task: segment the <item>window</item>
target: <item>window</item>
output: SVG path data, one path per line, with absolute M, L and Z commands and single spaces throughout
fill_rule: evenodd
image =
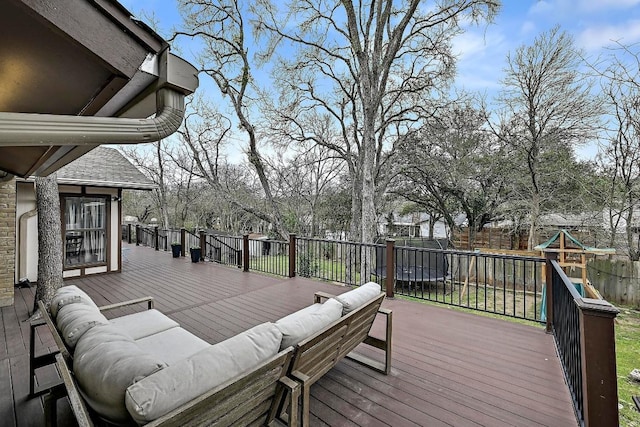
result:
M 65 267 L 80 265 L 102 264 L 106 263 L 107 243 L 106 232 L 107 214 L 106 205 L 108 200 L 104 197 L 68 196 L 63 198 L 65 213 L 65 258 L 64 263 Z

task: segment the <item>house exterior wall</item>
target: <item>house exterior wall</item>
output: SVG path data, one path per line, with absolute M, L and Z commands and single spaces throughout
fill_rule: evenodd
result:
M 14 285 L 15 257 L 16 225 L 15 221 L 16 213 L 16 184 L 15 179 L 0 183 L 0 307 L 12 305 L 14 301 Z
M 19 182 L 17 186 L 17 193 L 15 198 L 18 202 L 14 206 L 15 217 L 13 221 L 14 227 L 18 230 L 16 239 L 12 242 L 12 247 L 15 251 L 15 260 L 10 264 L 17 266 L 12 273 L 12 277 L 16 284 L 20 278 L 27 278 L 32 282 L 37 282 L 38 252 L 37 227 L 37 216 L 32 213 L 36 208 L 36 200 L 34 184 L 29 182 Z M 95 266 L 91 265 L 77 268 L 66 268 L 63 272 L 63 278 L 69 278 L 92 274 L 119 271 L 120 267 L 120 218 L 119 202 L 111 200 L 120 196 L 119 190 L 114 188 L 90 187 L 84 187 L 68 185 L 59 185 L 60 194 L 72 195 L 77 194 L 108 196 L 107 212 L 109 216 L 107 230 L 108 248 L 106 265 Z

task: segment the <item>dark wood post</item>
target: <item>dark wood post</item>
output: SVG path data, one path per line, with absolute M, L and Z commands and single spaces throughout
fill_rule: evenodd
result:
M 206 254 L 206 236 L 205 232 L 201 230 L 199 234 L 199 242 L 201 253 L 201 259 L 204 259 Z
M 136 224 L 136 246 L 139 246 L 140 242 L 140 228 L 139 224 Z
M 394 297 L 394 284 L 396 267 L 395 266 L 395 241 L 388 239 L 386 242 L 386 276 L 385 281 L 386 295 L 389 299 Z
M 158 251 L 159 249 L 159 237 L 158 226 L 155 226 L 154 229 L 154 242 L 155 250 Z
M 245 272 L 249 272 L 250 255 L 249 252 L 249 236 L 250 235 L 247 234 L 243 235 L 243 254 L 242 261 L 243 271 Z
M 289 273 L 287 277 L 292 278 L 296 276 L 296 234 L 289 234 Z
M 185 250 L 186 244 L 186 230 L 183 228 L 181 228 L 180 231 L 181 251 L 181 256 L 184 257 L 185 257 L 186 249 Z
M 619 426 L 616 362 L 614 322 L 619 310 L 604 300 L 583 298 L 577 302 L 580 309 L 580 334 L 582 362 L 583 394 L 583 411 L 585 427 L 601 426 L 610 427 Z
M 553 333 L 553 270 L 554 268 L 551 262 L 557 260 L 557 254 L 554 252 L 545 252 L 545 282 L 546 290 L 545 288 L 546 302 L 545 312 L 546 316 L 546 333 Z
M 131 244 L 132 242 L 132 237 L 131 239 L 132 231 L 132 224 L 127 224 L 127 240 L 128 244 Z

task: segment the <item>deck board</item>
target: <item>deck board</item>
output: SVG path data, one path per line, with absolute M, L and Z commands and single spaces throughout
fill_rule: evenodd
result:
M 391 375 L 385 376 L 349 360 L 342 361 L 311 388 L 311 424 L 315 426 L 515 426 L 566 426 L 577 425 L 552 338 L 540 327 L 525 325 L 454 310 L 449 307 L 388 298 L 382 305 L 393 310 L 393 359 Z M 312 303 L 314 291 L 322 291 L 338 294 L 349 288 L 299 277 L 290 279 L 253 273 L 243 273 L 240 269 L 208 263 L 190 263 L 187 258 L 173 259 L 169 253 L 128 245 L 129 251 L 121 273 L 98 275 L 65 281 L 83 289 L 100 305 L 151 295 L 158 309 L 204 340 L 214 344 L 265 321 L 274 321 Z M 27 399 L 28 322 L 34 289 L 16 289 L 15 305 L 0 309 L 0 386 L 4 392 L 0 398 L 0 416 L 5 426 L 44 425 L 41 399 Z M 55 346 L 47 331 L 38 333 L 36 348 L 39 353 Z M 64 400 L 58 404 L 60 425 L 68 425 L 70 415 L 68 405 Z M 383 322 L 378 318 L 371 333 L 380 337 L 384 336 Z M 381 352 L 361 345 L 357 350 L 381 359 Z M 107 313 L 107 317 L 122 315 L 135 309 L 130 308 Z M 53 374 L 44 370 L 39 379 L 49 379 Z

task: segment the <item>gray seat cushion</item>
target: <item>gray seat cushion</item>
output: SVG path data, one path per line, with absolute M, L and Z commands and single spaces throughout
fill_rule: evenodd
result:
M 206 348 L 210 347 L 210 344 L 194 335 L 182 328 L 176 327 L 136 340 L 136 342 L 141 349 L 147 353 L 161 360 L 168 365 L 172 365 Z
M 380 295 L 381 291 L 380 285 L 374 282 L 369 282 L 362 285 L 357 288 L 335 297 L 343 306 L 343 315 L 345 315 L 356 309 L 364 304 L 368 301 Z
M 161 416 L 235 377 L 251 369 L 278 352 L 282 336 L 273 323 L 265 323 L 203 350 L 185 359 L 131 385 L 126 392 L 126 408 L 137 423 L 143 424 Z
M 301 341 L 321 330 L 342 316 L 343 308 L 342 304 L 335 299 L 331 298 L 326 301 L 322 304 L 314 304 L 282 318 L 275 323 L 283 336 L 280 348 L 284 349 L 290 346 L 295 346 Z
M 49 310 L 53 319 L 56 318 L 59 310 L 66 305 L 73 303 L 80 303 L 92 306 L 97 308 L 97 306 L 91 298 L 83 291 L 74 285 L 68 285 L 57 289 L 50 306 Z
M 89 405 L 103 418 L 113 423 L 124 423 L 132 421 L 125 407 L 125 390 L 133 383 L 150 375 L 166 366 L 163 362 L 141 350 L 134 340 L 111 325 L 100 325 L 92 328 L 83 335 L 78 342 L 74 355 L 73 370 L 81 392 Z
M 82 335 L 95 326 L 108 324 L 109 322 L 97 307 L 81 303 L 73 303 L 62 306 L 58 311 L 56 319 L 57 328 L 60 334 L 69 348 L 73 349 Z
M 179 324 L 157 310 L 151 309 L 115 318 L 110 320 L 112 324 L 136 340 L 179 326 Z

